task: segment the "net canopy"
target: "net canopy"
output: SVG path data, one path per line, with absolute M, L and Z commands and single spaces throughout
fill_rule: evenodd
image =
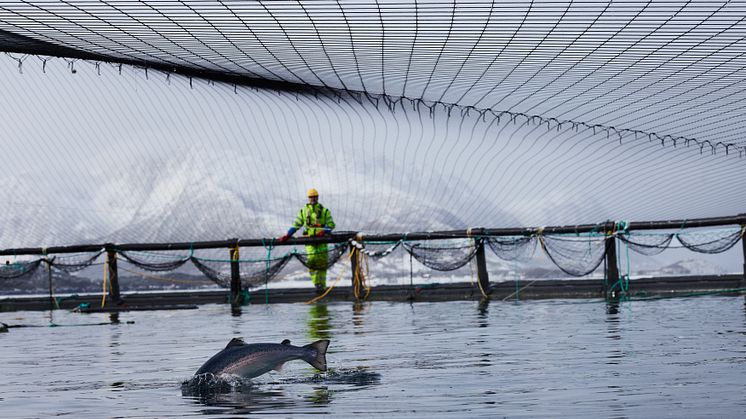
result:
M 0 202 L 0 248 L 111 242 L 192 241 L 242 237 L 276 237 L 285 232 L 305 200 L 305 190 L 315 186 L 341 229 L 371 232 L 441 230 L 470 227 L 563 225 L 618 220 L 684 219 L 741 213 L 746 199 L 746 141 L 744 137 L 746 3 L 739 1 L 368 1 L 256 1 L 92 2 L 0 1 L 0 123 L 3 127 L 2 180 L 7 198 Z M 572 272 L 591 270 L 597 259 L 594 249 L 583 266 L 567 267 Z M 664 240 L 639 242 L 639 249 L 667 245 Z M 680 241 L 702 249 L 707 245 L 679 236 Z M 555 241 L 557 258 L 570 243 Z M 504 243 L 489 241 L 497 254 Z

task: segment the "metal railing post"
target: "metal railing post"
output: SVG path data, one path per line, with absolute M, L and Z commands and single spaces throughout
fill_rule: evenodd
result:
M 118 279 L 117 256 L 116 251 L 109 248 L 108 247 L 106 251 L 107 255 L 107 263 L 109 287 L 109 295 L 110 301 L 114 304 L 120 304 L 122 300 L 121 301 L 120 289 Z
M 476 252 L 477 270 L 477 274 L 479 286 L 484 296 L 489 295 L 491 291 L 490 289 L 489 276 L 486 263 L 485 248 L 485 243 L 483 239 L 474 239 L 477 247 Z
M 230 301 L 232 307 L 240 306 L 242 302 L 241 299 L 241 285 L 239 259 L 239 247 L 237 246 L 230 249 L 230 264 L 231 272 L 230 295 Z
M 616 251 L 616 238 L 614 234 L 614 228 L 615 224 L 613 222 L 605 224 L 605 231 L 606 235 L 605 244 L 606 272 L 607 283 L 604 291 L 606 298 L 615 298 L 616 296 L 614 290 L 620 278 L 619 274 Z

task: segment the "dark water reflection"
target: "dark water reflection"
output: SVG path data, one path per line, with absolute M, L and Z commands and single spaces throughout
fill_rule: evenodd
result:
M 603 301 L 469 301 L 434 303 L 290 304 L 243 306 L 238 316 L 226 305 L 210 305 L 191 310 L 86 315 L 61 311 L 42 313 L 0 313 L 0 323 L 35 327 L 10 327 L 1 337 L 0 417 L 99 417 L 103 414 L 120 417 L 243 416 L 298 416 L 318 414 L 340 417 L 497 417 L 502 416 L 645 417 L 744 417 L 746 406 L 746 297 L 708 297 L 652 301 L 624 301 L 607 304 Z M 328 356 L 329 371 L 321 374 L 300 360 L 288 362 L 282 372 L 271 372 L 251 381 L 234 380 L 204 387 L 192 381 L 194 372 L 232 338 L 241 336 L 248 342 L 279 342 L 288 338 L 297 346 L 319 339 L 331 339 Z

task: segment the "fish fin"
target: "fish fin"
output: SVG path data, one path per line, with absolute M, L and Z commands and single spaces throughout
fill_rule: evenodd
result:
M 291 341 L 289 339 L 285 339 L 280 343 L 283 345 L 290 345 Z
M 226 347 L 227 348 L 237 346 L 241 346 L 246 345 L 242 338 L 233 338 L 228 344 Z
M 309 359 L 305 359 L 307 362 L 317 369 L 321 371 L 327 371 L 326 352 L 330 342 L 328 339 L 323 339 L 304 346 L 304 348 L 309 348 L 315 350 L 315 356 Z
M 279 364 L 273 368 L 274 371 L 281 372 L 283 368 L 284 364 Z

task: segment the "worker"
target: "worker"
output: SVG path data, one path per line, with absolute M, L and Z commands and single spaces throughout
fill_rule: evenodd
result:
M 278 241 L 280 244 L 286 241 L 298 230 L 303 228 L 303 235 L 310 237 L 321 237 L 330 235 L 335 226 L 332 216 L 328 208 L 326 208 L 318 202 L 319 194 L 316 189 L 312 188 L 307 192 L 308 202 L 299 212 L 294 222 L 285 235 L 281 236 Z M 326 243 L 318 244 L 306 244 L 307 263 L 312 282 L 318 294 L 322 294 L 326 287 L 326 273 L 328 266 L 328 247 Z

